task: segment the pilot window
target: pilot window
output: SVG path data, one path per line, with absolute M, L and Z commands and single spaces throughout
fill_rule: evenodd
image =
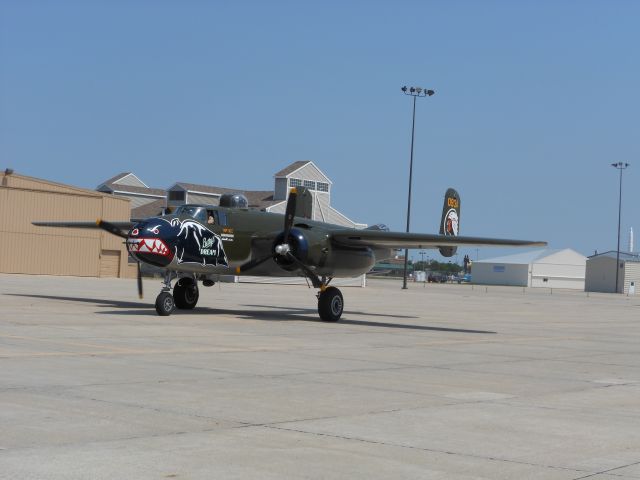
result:
M 217 224 L 222 226 L 226 226 L 228 225 L 226 212 L 220 211 L 215 211 L 216 216 L 215 219 Z
M 194 217 L 195 219 L 201 223 L 206 223 L 207 220 L 206 215 L 206 210 L 204 209 L 199 209 L 196 213 Z
M 181 206 L 176 212 L 177 215 L 181 217 L 189 217 L 194 219 L 202 223 L 206 223 L 207 221 L 206 213 L 206 209 L 201 207 L 185 206 Z

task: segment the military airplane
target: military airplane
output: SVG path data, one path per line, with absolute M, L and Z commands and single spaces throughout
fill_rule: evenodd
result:
M 99 219 L 95 222 L 32 222 L 37 226 L 83 228 L 99 228 L 124 239 L 129 253 L 138 263 L 138 291 L 142 299 L 141 263 L 162 268 L 164 273 L 163 285 L 155 303 L 156 312 L 162 316 L 170 315 L 175 309 L 194 309 L 199 299 L 198 282 L 211 287 L 220 275 L 291 276 L 305 276 L 317 290 L 318 312 L 321 319 L 328 322 L 337 322 L 343 313 L 344 303 L 342 292 L 329 284 L 335 277 L 354 277 L 368 272 L 377 261 L 392 257 L 395 250 L 437 248 L 443 256 L 449 257 L 455 254 L 457 246 L 545 246 L 546 242 L 458 236 L 460 217 L 460 197 L 455 189 L 449 188 L 445 194 L 439 234 L 393 232 L 381 224 L 361 230 L 311 220 L 298 196 L 309 198 L 308 191 L 292 188 L 289 193 L 284 215 L 249 209 L 247 199 L 241 194 L 223 194 L 219 206 L 186 204 L 178 207 L 173 213 L 130 222 L 111 222 Z

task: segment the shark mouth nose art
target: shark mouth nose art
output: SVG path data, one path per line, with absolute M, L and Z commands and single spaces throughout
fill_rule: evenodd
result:
M 127 240 L 127 246 L 130 253 L 142 253 L 153 254 L 167 257 L 171 256 L 171 251 L 166 245 L 163 240 L 155 238 L 131 238 Z

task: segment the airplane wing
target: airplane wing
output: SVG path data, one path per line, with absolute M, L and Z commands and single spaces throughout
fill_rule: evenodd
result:
M 450 256 L 454 253 L 457 246 L 488 246 L 523 247 L 546 246 L 548 242 L 462 236 L 458 236 L 460 212 L 460 198 L 458 192 L 450 187 L 445 194 L 439 234 L 429 234 L 392 232 L 376 228 L 361 230 L 348 229 L 343 230 L 333 229 L 329 233 L 334 242 L 347 246 L 364 246 L 395 249 L 410 249 L 439 248 L 443 256 Z
M 347 246 L 360 246 L 381 247 L 395 249 L 415 249 L 434 248 L 450 246 L 500 246 L 523 247 L 546 246 L 548 242 L 540 241 L 517 240 L 462 236 L 393 232 L 378 230 L 336 230 L 328 232 L 334 242 Z

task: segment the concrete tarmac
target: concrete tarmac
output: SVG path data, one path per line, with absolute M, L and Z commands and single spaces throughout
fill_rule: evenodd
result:
M 224 284 L 202 289 L 197 309 L 159 318 L 152 307 L 161 282 L 145 278 L 145 300 L 137 300 L 135 280 L 0 275 L 0 478 L 5 479 L 433 479 L 640 479 L 640 298 L 606 294 L 462 285 L 415 285 L 403 292 L 398 281 L 369 281 L 367 288 L 344 288 L 345 312 L 339 324 L 322 323 L 317 317 L 315 291 L 305 287 L 252 284 Z

